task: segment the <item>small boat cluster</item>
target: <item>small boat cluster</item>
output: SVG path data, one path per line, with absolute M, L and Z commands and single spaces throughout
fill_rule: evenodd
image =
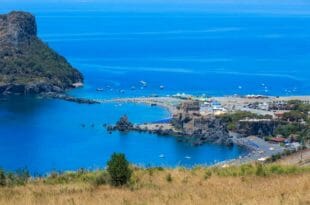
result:
M 132 91 L 137 90 L 137 87 L 140 87 L 141 90 L 146 89 L 144 88 L 148 87 L 148 83 L 146 81 L 142 80 L 140 81 L 139 82 L 139 86 L 134 86 L 134 85 L 130 87 L 130 91 L 131 89 Z M 98 92 L 109 91 L 113 91 L 113 87 L 112 89 L 111 86 L 106 86 L 106 88 L 100 88 L 102 87 L 96 88 L 97 93 Z M 160 85 L 159 88 L 160 90 L 164 90 L 165 88 L 165 86 L 164 85 Z M 119 92 L 121 93 L 125 93 L 125 90 L 124 89 L 120 89 Z

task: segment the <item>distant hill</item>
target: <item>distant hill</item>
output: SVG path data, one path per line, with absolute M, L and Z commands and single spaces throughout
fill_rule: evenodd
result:
M 0 15 L 0 94 L 34 94 L 46 92 L 62 92 L 83 82 L 83 77 L 81 73 L 70 65 L 65 59 L 50 48 L 37 37 L 37 29 L 35 17 L 29 13 L 14 11 L 5 15 Z

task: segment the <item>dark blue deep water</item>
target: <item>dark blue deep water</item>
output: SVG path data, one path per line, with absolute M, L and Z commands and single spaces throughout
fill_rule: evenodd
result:
M 246 152 L 240 148 L 236 147 L 229 148 L 224 146 L 207 144 L 199 147 L 194 147 L 186 143 L 179 142 L 173 137 L 163 137 L 142 133 L 135 133 L 121 134 L 117 132 L 109 134 L 103 126 L 105 124 L 112 124 L 116 122 L 121 115 L 125 114 L 134 122 L 153 122 L 169 116 L 169 113 L 162 108 L 131 104 L 125 104 L 83 105 L 57 100 L 47 100 L 32 98 L 25 98 L 17 97 L 1 103 L 0 112 L 0 128 L 1 132 L 0 141 L 0 158 L 1 166 L 9 170 L 14 170 L 18 168 L 26 167 L 34 174 L 39 174 L 46 173 L 53 170 L 74 170 L 82 167 L 92 169 L 103 167 L 110 156 L 114 152 L 121 152 L 125 153 L 131 163 L 143 166 L 185 166 L 190 167 L 196 164 L 210 164 L 220 161 L 237 157 Z M 163 154 L 166 158 L 159 158 Z M 192 159 L 186 159 L 188 155 Z
M 305 6 L 296 4 L 293 10 L 285 10 L 281 13 L 273 12 L 241 12 L 227 9 L 219 12 L 215 9 L 211 11 L 191 10 L 182 11 L 172 10 L 143 12 L 134 10 L 126 11 L 100 9 L 100 5 L 91 9 L 86 9 L 82 6 L 77 9 L 62 8 L 54 5 L 57 9 L 53 9 L 46 6 L 34 6 L 10 3 L 0 9 L 3 13 L 15 8 L 31 11 L 37 16 L 38 34 L 48 45 L 67 58 L 70 63 L 84 74 L 86 87 L 70 91 L 72 95 L 83 97 L 102 98 L 174 94 L 178 92 L 213 95 L 248 94 L 287 95 L 301 95 L 310 94 L 310 17 Z M 169 114 L 164 109 L 140 105 L 126 104 L 82 105 L 56 100 L 47 100 L 32 98 L 16 97 L 0 102 L 0 166 L 8 170 L 12 170 L 26 166 L 33 173 L 46 173 L 52 170 L 74 170 L 81 167 L 93 169 L 105 166 L 106 161 L 113 152 L 124 152 L 132 163 L 147 166 L 192 166 L 196 164 L 211 164 L 215 162 L 235 158 L 245 153 L 241 148 L 235 147 L 231 148 L 208 144 L 196 147 L 178 141 L 172 137 L 159 137 L 154 135 L 133 133 L 125 134 L 114 133 L 109 135 L 101 125 L 113 123 L 123 114 L 127 114 L 132 122 L 151 122 L 166 118 Z M 139 83 L 140 79 L 148 82 L 148 87 L 142 90 Z M 96 92 L 96 88 L 108 88 L 103 92 Z M 166 90 L 160 90 L 159 85 L 164 85 Z M 303 13 L 299 14 L 297 9 L 302 9 Z M 163 153 L 166 158 L 158 158 Z M 138 89 L 131 90 L 132 85 Z M 121 95 L 120 90 L 125 90 Z

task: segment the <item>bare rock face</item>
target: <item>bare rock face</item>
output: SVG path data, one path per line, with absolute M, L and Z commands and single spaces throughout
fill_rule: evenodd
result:
M 269 121 L 241 121 L 238 123 L 237 132 L 243 136 L 248 136 L 253 135 L 261 137 L 273 135 L 276 129 L 281 123 L 280 121 L 275 121 L 271 120 Z
M 35 18 L 31 13 L 14 11 L 4 15 L 0 15 L 0 94 L 35 94 L 49 92 L 64 92 L 66 89 L 73 88 L 75 84 L 83 82 L 83 75 L 79 72 L 68 63 L 65 58 L 59 55 L 40 40 L 37 36 L 37 28 Z
M 35 19 L 30 13 L 22 12 L 11 12 L 10 14 L 6 15 L 0 15 L 0 37 L 1 41 L 0 41 L 3 45 L 3 43 L 11 44 L 16 46 L 20 43 L 24 43 L 32 37 L 37 35 L 37 29 Z
M 172 126 L 178 131 L 178 135 L 180 135 L 182 140 L 183 139 L 197 145 L 202 144 L 206 142 L 213 143 L 232 145 L 232 141 L 228 131 L 225 123 L 220 119 L 216 118 L 213 116 L 202 116 L 199 111 L 200 111 L 200 106 L 198 101 L 188 101 L 184 102 L 178 106 L 178 112 L 173 117 L 171 121 Z
M 209 116 L 205 117 L 203 116 L 195 115 L 195 113 L 180 113 L 177 115 L 175 115 L 171 122 L 173 126 L 178 130 L 181 135 L 186 141 L 190 141 L 193 144 L 197 145 L 205 143 L 205 142 L 221 144 L 232 145 L 232 141 L 230 137 L 229 133 L 225 124 L 222 120 Z

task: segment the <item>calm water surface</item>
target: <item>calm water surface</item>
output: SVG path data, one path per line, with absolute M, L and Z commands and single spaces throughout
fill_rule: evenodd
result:
M 70 91 L 72 95 L 84 97 L 101 98 L 174 94 L 178 92 L 213 95 L 244 94 L 295 95 L 309 94 L 310 88 L 310 19 L 309 15 L 300 15 L 290 13 L 272 14 L 218 12 L 119 12 L 88 10 L 46 10 L 25 8 L 34 13 L 37 19 L 39 36 L 55 50 L 65 56 L 72 65 L 80 70 L 85 75 L 85 88 Z M 129 104 L 80 105 L 56 100 L 16 97 L 0 103 L 0 166 L 9 170 L 27 166 L 32 173 L 44 173 L 54 170 L 73 170 L 81 167 L 94 169 L 105 166 L 106 161 L 113 152 L 124 152 L 132 163 L 148 166 L 192 166 L 196 164 L 210 164 L 219 161 L 235 158 L 245 153 L 243 149 L 207 144 L 195 148 L 172 137 L 159 137 L 154 135 L 134 133 L 122 134 L 118 133 L 108 134 L 102 125 L 114 123 L 122 114 L 127 114 L 133 122 L 151 122 L 165 118 L 170 114 L 161 108 Z M 140 80 L 148 81 L 148 88 L 141 89 Z M 105 88 L 105 92 L 96 92 L 96 88 Z M 160 90 L 159 85 L 164 85 L 166 90 Z M 163 153 L 166 158 L 158 158 Z M 5 12 L 10 9 L 0 8 Z M 130 90 L 133 85 L 137 90 Z M 298 4 L 293 8 L 298 10 Z
M 109 134 L 103 126 L 105 124 L 115 123 L 121 115 L 126 114 L 134 122 L 151 122 L 169 116 L 169 113 L 160 108 L 133 104 L 125 104 L 121 106 L 117 104 L 93 105 L 81 105 L 63 101 L 55 100 L 46 100 L 30 98 L 22 98 L 18 97 L 1 103 L 0 110 L 0 128 L 1 132 L 0 141 L 0 156 L 1 166 L 9 170 L 14 170 L 25 166 L 34 173 L 42 174 L 54 170 L 74 170 L 82 167 L 92 169 L 103 167 L 110 156 L 114 152 L 121 152 L 125 153 L 129 160 L 133 163 L 144 166 L 192 166 L 196 164 L 211 164 L 218 161 L 237 157 L 246 152 L 238 147 L 227 148 L 229 147 L 215 145 L 206 145 L 194 147 L 186 143 L 179 142 L 173 137 L 160 137 L 153 135 L 142 133 L 135 133 L 121 134 L 117 132 Z M 165 155 L 165 158 L 160 158 L 161 153 Z M 185 159 L 188 155 L 192 159 Z

